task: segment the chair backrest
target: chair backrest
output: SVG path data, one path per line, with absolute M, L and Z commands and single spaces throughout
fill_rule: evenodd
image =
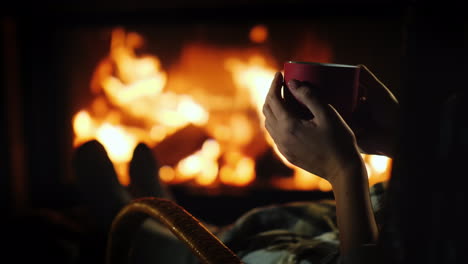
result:
M 184 209 L 172 201 L 166 199 L 149 197 L 134 200 L 122 209 L 114 219 L 109 234 L 107 249 L 107 264 L 128 264 L 132 237 L 144 221 L 149 218 L 155 219 L 166 227 L 192 251 L 194 255 L 198 257 L 201 263 L 210 264 L 242 264 L 241 260 L 197 219 Z

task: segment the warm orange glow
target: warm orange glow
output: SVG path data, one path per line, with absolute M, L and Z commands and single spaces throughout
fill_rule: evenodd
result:
M 389 180 L 391 175 L 391 164 L 392 160 L 389 158 L 385 156 L 377 155 L 363 155 L 366 166 L 368 173 L 369 178 L 369 182 L 371 185 L 380 182 Z
M 150 130 L 150 136 L 151 140 L 155 142 L 159 142 L 163 140 L 166 136 L 168 133 L 168 132 L 165 126 L 159 125 L 154 125 Z
M 189 97 L 182 97 L 180 102 L 178 105 L 178 110 L 177 112 L 182 114 L 185 120 L 191 123 L 198 125 L 203 125 L 207 123 L 208 119 L 208 114 L 201 106 L 197 104 Z
M 198 155 L 197 154 L 193 154 L 189 156 L 180 161 L 177 166 L 177 170 L 178 174 L 176 175 L 180 176 L 180 180 L 183 181 L 188 180 L 193 178 L 202 170 L 203 162 L 202 158 Z
M 227 152 L 224 157 L 225 163 L 221 170 L 220 177 L 221 182 L 231 185 L 239 186 L 243 186 L 248 184 L 255 179 L 255 162 L 250 158 L 243 155 L 241 152 Z
M 295 189 L 306 190 L 312 190 L 317 188 L 318 183 L 321 179 L 319 177 L 304 170 L 299 168 L 297 168 L 294 175 L 294 187 Z
M 373 171 L 370 164 L 369 163 L 365 163 L 365 167 L 367 172 L 368 179 L 369 178 L 373 177 Z
M 159 176 L 162 181 L 166 182 L 170 182 L 174 180 L 176 176 L 175 172 L 173 168 L 169 166 L 162 166 L 159 170 Z
M 176 168 L 175 176 L 170 181 L 175 180 L 173 181 L 181 182 L 188 181 L 193 179 L 197 183 L 205 186 L 213 184 L 216 180 L 218 176 L 219 169 L 217 161 L 221 153 L 220 150 L 220 146 L 218 142 L 212 139 L 207 139 L 203 144 L 201 149 L 193 154 L 181 160 L 178 164 Z M 169 179 L 169 177 L 164 176 L 165 179 Z M 168 173 L 165 170 L 164 173 Z
M 379 174 L 384 173 L 387 171 L 389 164 L 389 160 L 387 157 L 383 156 L 375 155 L 373 155 L 369 157 L 369 163 L 372 168 L 375 172 Z
M 231 58 L 225 61 L 225 68 L 233 74 L 233 81 L 238 88 L 248 91 L 250 101 L 257 111 L 259 116 L 263 118 L 262 109 L 266 96 L 269 90 L 272 78 L 277 70 L 267 64 L 265 58 L 259 55 L 255 55 L 250 58 L 248 62 L 244 62 L 236 58 Z
M 217 177 L 219 169 L 218 166 L 219 165 L 215 162 L 205 162 L 203 167 L 200 173 L 196 178 L 195 180 L 198 184 L 206 186 L 211 184 L 214 183 Z
M 134 149 L 138 143 L 135 137 L 131 134 L 126 132 L 124 128 L 117 126 L 115 126 L 105 123 L 97 129 L 96 134 L 97 140 L 103 144 L 111 160 L 117 162 L 128 162 L 131 160 Z
M 221 169 L 220 178 L 221 181 L 226 184 L 238 186 L 244 186 L 252 182 L 255 178 L 255 162 L 251 159 L 247 157 L 237 157 L 240 158 L 236 162 L 232 161 L 227 165 L 226 165 Z
M 126 164 L 130 161 L 135 146 L 140 142 L 146 143 L 151 147 L 162 141 L 168 136 L 190 124 L 204 125 L 208 122 L 209 116 L 208 112 L 188 95 L 178 94 L 164 90 L 167 79 L 167 74 L 161 67 L 161 63 L 157 57 L 150 55 L 137 56 L 135 49 L 140 48 L 144 42 L 142 37 L 135 33 L 128 33 L 119 28 L 112 31 L 111 49 L 108 58 L 98 65 L 91 82 L 92 91 L 98 94 L 88 110 L 81 110 L 73 117 L 73 126 L 75 134 L 75 146 L 92 139 L 97 139 L 103 144 L 111 160 L 116 164 Z M 129 183 L 128 174 L 124 169 L 119 169 L 119 178 L 121 183 L 125 185 Z
M 73 121 L 73 126 L 75 134 L 81 135 L 82 138 L 88 139 L 92 139 L 93 137 L 93 123 L 92 119 L 87 111 L 82 110 L 75 115 Z
M 219 144 L 216 140 L 210 139 L 208 139 L 203 143 L 201 151 L 203 155 L 203 156 L 214 161 L 218 159 L 221 153 L 221 148 Z
M 324 191 L 322 192 L 327 192 L 332 190 L 332 186 L 331 185 L 329 181 L 328 183 L 328 181 L 324 179 L 320 179 L 318 183 L 319 190 Z
M 252 140 L 254 133 L 253 129 L 254 129 L 250 124 L 248 117 L 245 115 L 241 115 L 237 114 L 232 116 L 231 117 L 231 139 L 230 137 L 231 142 L 235 142 L 241 146 L 246 144 L 250 142 Z
M 265 42 L 268 37 L 268 29 L 266 26 L 262 25 L 255 25 L 251 30 L 249 36 L 251 41 L 255 43 L 261 43 Z
M 114 168 L 118 179 L 121 184 L 126 186 L 129 185 L 130 181 L 128 167 L 128 162 L 113 162 Z
M 255 168 L 255 163 L 251 158 L 245 157 L 238 161 L 235 170 L 237 175 L 237 180 L 236 185 L 245 185 L 253 181 L 255 176 L 254 172 Z

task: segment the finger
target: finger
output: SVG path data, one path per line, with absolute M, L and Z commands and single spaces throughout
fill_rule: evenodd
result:
M 319 121 L 327 118 L 330 112 L 328 106 L 320 99 L 316 89 L 305 83 L 300 82 L 296 80 L 292 80 L 288 82 L 288 86 L 295 97 L 305 105 Z
M 277 72 L 274 79 L 271 84 L 270 89 L 267 95 L 266 102 L 268 103 L 272 113 L 274 115 L 277 120 L 282 119 L 287 119 L 292 118 L 290 114 L 288 112 L 283 102 L 281 95 L 281 91 L 283 79 L 281 72 Z
M 280 72 L 276 72 L 270 86 L 269 90 L 267 94 L 267 98 L 274 98 L 281 94 L 277 92 L 277 91 L 281 89 L 282 82 L 283 80 L 282 75 Z
M 265 123 L 265 127 L 270 136 L 274 141 L 275 139 L 275 134 L 274 125 L 272 125 L 272 122 L 268 120 L 266 120 Z
M 394 95 L 380 79 L 363 64 L 359 64 L 358 67 L 360 68 L 359 85 L 361 90 L 360 93 L 365 97 L 371 97 L 369 98 L 377 97 L 384 98 L 382 99 L 388 98 L 396 102 L 398 102 Z
M 272 119 L 273 121 L 277 121 L 277 120 L 269 104 L 270 103 L 265 103 L 263 107 L 262 111 L 265 117 L 265 120 L 269 120 Z
M 348 130 L 352 131 L 348 124 L 346 122 L 335 108 L 330 104 L 329 104 L 326 106 L 329 113 L 328 116 L 328 120 L 342 123 Z

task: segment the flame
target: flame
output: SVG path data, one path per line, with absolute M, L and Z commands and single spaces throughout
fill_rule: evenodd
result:
M 295 172 L 294 177 L 294 185 L 295 189 L 304 190 L 309 190 L 316 189 L 321 179 L 317 176 L 302 169 L 298 168 Z
M 263 104 L 268 93 L 272 78 L 276 72 L 275 68 L 268 65 L 265 58 L 260 55 L 253 55 L 247 63 L 235 58 L 230 58 L 226 60 L 225 65 L 226 69 L 232 73 L 235 85 L 240 89 L 245 89 L 248 93 L 251 104 L 254 105 L 259 116 L 263 118 L 262 110 Z
M 91 139 L 93 138 L 93 134 L 94 126 L 93 121 L 91 117 L 87 111 L 83 110 L 82 110 L 75 115 L 73 119 L 73 125 L 74 131 L 76 135 L 80 135 L 82 139 L 86 140 Z
M 245 156 L 240 153 L 236 152 L 231 152 L 226 154 L 225 159 L 226 164 L 222 167 L 220 175 L 220 179 L 223 183 L 232 185 L 243 186 L 248 184 L 255 179 L 255 162 L 250 158 Z
M 391 174 L 391 169 L 392 159 L 388 157 L 380 155 L 363 155 L 367 170 L 370 184 L 376 184 L 374 183 L 385 181 L 389 179 Z
M 371 155 L 369 158 L 369 162 L 375 172 L 380 174 L 386 172 L 389 166 L 389 160 L 387 157 L 378 155 Z
M 136 137 L 126 131 L 124 127 L 114 126 L 110 124 L 105 123 L 99 127 L 96 132 L 96 137 L 104 146 L 109 155 L 110 159 L 116 162 L 129 162 L 132 156 L 133 149 L 136 147 L 137 143 Z
M 209 139 L 204 142 L 201 149 L 193 154 L 179 161 L 176 167 L 175 174 L 169 172 L 167 167 L 164 167 L 165 172 L 160 169 L 161 179 L 168 182 L 176 181 L 181 182 L 187 181 L 193 179 L 199 184 L 205 186 L 213 184 L 217 178 L 219 169 L 217 161 L 221 153 L 219 143 L 213 139 Z

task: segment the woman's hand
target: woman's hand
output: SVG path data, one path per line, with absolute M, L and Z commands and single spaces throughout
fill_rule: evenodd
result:
M 283 79 L 281 73 L 277 73 L 272 83 L 263 108 L 263 112 L 265 116 L 265 127 L 275 142 L 279 150 L 289 162 L 305 170 L 315 174 L 327 180 L 333 185 L 341 175 L 350 175 L 346 172 L 362 166 L 362 160 L 358 150 L 354 134 L 334 108 L 330 105 L 322 102 L 319 98 L 316 89 L 305 83 L 293 80 L 288 83 L 292 93 L 298 99 L 312 112 L 314 118 L 310 120 L 302 119 L 288 107 L 287 102 L 281 97 L 281 89 L 283 85 Z
M 292 163 L 331 182 L 336 203 L 337 222 L 340 232 L 340 240 L 341 254 L 346 255 L 356 248 L 366 244 L 375 243 L 378 236 L 378 232 L 372 209 L 366 170 L 357 146 L 354 134 L 334 108 L 320 100 L 316 90 L 305 83 L 294 81 L 287 83 L 293 95 L 306 106 L 313 115 L 313 118 L 308 120 L 300 118 L 297 112 L 293 112 L 281 95 L 281 90 L 283 79 L 281 74 L 277 73 L 272 83 L 263 108 L 263 112 L 266 118 L 265 123 L 266 128 L 277 145 L 280 152 Z
M 360 100 L 349 124 L 355 134 L 358 145 L 363 152 L 369 154 L 375 154 L 393 157 L 395 149 L 399 123 L 398 119 L 399 105 L 398 101 L 388 88 L 364 65 L 359 65 L 360 69 L 359 87 L 365 100 Z

